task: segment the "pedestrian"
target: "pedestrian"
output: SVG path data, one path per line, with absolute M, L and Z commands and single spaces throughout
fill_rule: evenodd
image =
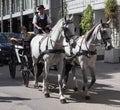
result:
M 33 18 L 33 23 L 32 21 L 34 28 L 34 33 L 37 34 L 49 33 L 50 32 L 51 24 L 51 20 L 49 16 L 45 13 L 45 9 L 44 5 L 40 5 L 37 10 L 38 10 L 38 13 L 35 14 Z
M 12 35 L 10 40 L 13 41 L 17 42 L 21 42 L 23 40 L 29 40 L 30 39 L 30 35 L 27 31 L 27 28 L 24 26 L 23 25 L 20 29 L 21 33 L 20 32 L 21 36 L 20 38 L 15 36 L 13 35 L 15 34 Z

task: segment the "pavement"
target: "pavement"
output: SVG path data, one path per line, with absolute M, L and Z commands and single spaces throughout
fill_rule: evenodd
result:
M 80 69 L 78 68 L 76 69 L 78 82 L 79 87 L 79 91 L 75 93 L 72 90 L 72 77 L 69 78 L 68 85 L 70 89 L 68 89 L 70 90 L 65 92 L 65 97 L 67 97 L 67 103 L 62 105 L 59 101 L 58 98 L 58 91 L 51 91 L 51 98 L 49 98 L 49 100 L 44 98 L 42 92 L 38 93 L 39 91 L 36 92 L 36 90 L 31 88 L 32 89 L 28 89 L 23 86 L 19 86 L 19 88 L 16 86 L 14 86 L 14 89 L 9 86 L 6 87 L 2 86 L 4 82 L 0 82 L 0 110 L 45 110 L 56 110 L 54 109 L 61 110 L 61 109 L 68 110 L 113 110 L 120 110 L 120 63 L 116 64 L 108 63 L 104 63 L 104 61 L 97 61 L 96 64 L 96 79 L 97 79 L 95 84 L 91 89 L 91 98 L 90 100 L 86 100 L 84 99 L 84 95 L 81 91 L 82 86 L 82 76 L 80 73 Z M 27 101 L 27 105 L 26 102 L 26 101 L 22 99 L 17 99 L 17 97 L 13 99 L 13 97 L 11 100 L 12 95 L 16 95 L 15 94 L 17 90 L 17 94 L 20 98 L 21 95 L 22 97 L 24 96 L 20 94 L 25 93 L 27 93 L 26 97 L 25 95 L 24 97 Z M 53 81 L 56 76 L 55 72 L 51 72 L 49 80 L 52 84 L 53 82 Z M 1 73 L 3 72 L 0 68 L 0 76 L 2 77 Z M 21 83 L 19 79 L 18 83 L 17 80 L 16 81 L 18 84 Z M 37 102 L 36 103 L 32 103 L 32 101 L 33 99 L 33 102 Z M 32 96 L 32 92 L 36 94 L 34 94 Z M 43 98 L 41 99 L 45 101 L 38 100 L 40 99 Z M 30 101 L 28 100 L 29 98 L 31 99 Z M 57 81 L 56 79 L 55 84 Z M 29 82 L 32 83 L 32 82 L 33 81 Z M 21 89 L 22 91 L 22 92 L 20 91 Z M 5 99 L 6 97 L 7 99 L 7 100 Z M 9 92 L 10 90 L 10 94 Z M 30 102 L 30 106 L 29 104 Z M 47 103 L 47 107 L 46 105 Z

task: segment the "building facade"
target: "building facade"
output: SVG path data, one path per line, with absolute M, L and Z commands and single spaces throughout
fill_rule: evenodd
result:
M 101 18 L 104 21 L 106 21 L 104 9 L 105 9 L 105 0 L 4 0 L 0 0 L 0 32 L 14 32 L 16 33 L 20 31 L 19 27 L 24 25 L 25 26 L 27 27 L 28 31 L 33 31 L 33 27 L 32 22 L 33 16 L 36 10 L 36 7 L 42 4 L 45 6 L 46 10 L 47 14 L 48 13 L 52 20 L 52 27 L 58 21 L 60 12 L 61 11 L 62 13 L 63 9 L 63 2 L 65 1 L 67 6 L 67 14 L 73 14 L 74 18 L 74 23 L 76 26 L 77 30 L 77 34 L 80 35 L 80 28 L 78 24 L 80 23 L 81 15 L 81 13 L 85 10 L 89 3 L 91 5 L 94 10 L 94 23 L 98 23 Z M 120 48 L 120 29 L 119 32 L 113 37 L 115 38 L 111 40 L 115 42 L 113 42 L 119 50 Z M 98 54 L 100 55 L 102 55 L 106 52 L 103 50 L 99 49 Z M 115 58 L 120 59 L 120 52 L 118 52 L 117 54 L 117 58 L 115 55 Z M 117 13 L 119 14 L 118 18 L 120 21 L 120 11 Z M 120 6 L 120 0 L 117 0 L 118 5 Z M 119 26 L 120 28 L 120 24 L 118 24 Z M 62 8 L 62 12 L 61 10 Z M 114 52 L 113 53 L 114 55 Z
M 86 8 L 88 5 L 89 4 L 91 5 L 94 11 L 94 24 L 98 23 L 98 21 L 99 23 L 101 18 L 105 23 L 107 21 L 105 17 L 105 10 L 104 12 L 105 6 L 105 0 L 66 0 L 67 8 L 67 13 L 69 14 L 73 14 L 74 16 L 74 22 L 77 28 L 77 33 L 80 35 L 81 34 L 79 30 L 80 28 L 78 24 L 80 24 L 81 14 Z M 117 32 L 114 28 L 113 31 L 114 29 L 114 35 L 111 36 L 112 40 L 112 43 L 115 48 L 108 52 L 107 53 L 104 49 L 98 48 L 98 55 L 103 56 L 105 61 L 108 62 L 116 63 L 120 62 L 120 28 L 118 30 L 117 28 Z M 117 0 L 118 6 L 119 6 L 118 9 L 118 27 L 120 27 L 120 4 L 120 0 Z
M 2 32 L 19 32 L 19 27 L 25 25 L 28 29 L 28 31 L 32 31 L 33 29 L 32 21 L 35 10 L 36 12 L 36 7 L 42 4 L 45 6 L 47 14 L 51 17 L 52 21 L 52 25 L 54 25 L 58 19 L 58 14 L 61 7 L 60 5 L 60 3 L 61 5 L 60 0 L 0 0 L 0 22 L 1 20 L 0 25 L 1 25 L 0 30 Z

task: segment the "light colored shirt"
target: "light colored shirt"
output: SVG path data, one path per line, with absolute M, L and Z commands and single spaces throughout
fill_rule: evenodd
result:
M 33 23 L 37 23 L 37 17 L 36 14 L 33 18 Z M 51 24 L 51 20 L 49 16 L 47 14 L 47 20 L 48 24 Z M 41 15 L 39 12 L 38 15 L 40 18 L 40 19 L 44 19 L 45 14 Z

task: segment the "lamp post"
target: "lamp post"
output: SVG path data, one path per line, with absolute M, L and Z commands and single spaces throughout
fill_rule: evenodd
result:
M 63 0 L 62 1 L 62 17 L 64 17 L 64 7 L 63 4 L 64 6 Z
M 21 14 L 20 19 L 20 25 L 22 28 L 23 24 L 23 0 L 20 0 L 20 16 Z
M 3 32 L 3 0 L 1 0 L 1 32 Z
M 37 0 L 33 0 L 33 17 L 35 15 L 37 3 Z
M 49 16 L 51 19 L 51 0 L 49 0 Z
M 10 28 L 9 26 L 10 30 L 10 33 L 12 33 L 12 0 L 9 0 L 9 4 L 10 14 Z

